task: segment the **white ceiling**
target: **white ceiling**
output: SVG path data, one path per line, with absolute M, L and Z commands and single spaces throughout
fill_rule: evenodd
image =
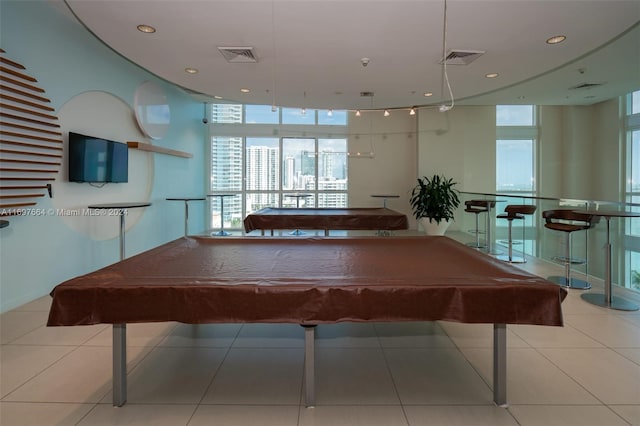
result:
M 442 65 L 444 0 L 163 0 L 65 0 L 71 10 L 84 25 L 112 49 L 163 79 L 205 96 L 194 96 L 201 101 L 218 95 L 227 100 L 245 103 L 328 109 L 371 109 L 450 104 L 448 91 L 442 84 Z M 456 104 L 473 105 L 496 104 L 587 105 L 640 89 L 640 0 L 447 0 L 447 49 L 478 50 L 487 52 L 468 65 L 448 65 L 447 73 Z M 258 63 L 228 63 L 217 49 L 221 47 L 253 47 Z M 545 44 L 545 39 L 559 34 L 566 35 L 566 41 L 556 45 Z M 151 25 L 158 30 L 153 34 L 140 33 L 135 27 L 140 24 Z M 603 83 L 590 89 L 570 89 L 584 83 Z M 200 71 L 192 75 L 183 71 L 189 66 Z M 484 76 L 491 72 L 500 73 L 497 78 L 489 79 Z M 371 58 L 367 67 L 360 62 L 363 57 Z M 365 91 L 374 93 L 373 98 L 360 96 Z M 240 88 L 249 88 L 251 92 L 243 95 Z M 432 91 L 432 98 L 422 95 Z

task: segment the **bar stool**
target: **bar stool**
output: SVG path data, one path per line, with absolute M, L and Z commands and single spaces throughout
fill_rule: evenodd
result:
M 495 257 L 501 260 L 512 263 L 524 263 L 527 261 L 522 257 L 513 257 L 513 249 L 512 228 L 513 220 L 524 220 L 526 215 L 531 215 L 536 211 L 536 206 L 532 205 L 507 205 L 505 208 L 505 213 L 495 216 L 498 218 L 508 220 L 508 255 L 500 255 Z M 524 240 L 524 225 L 523 223 L 523 242 Z
M 594 226 L 600 219 L 595 216 L 564 209 L 546 210 L 542 214 L 545 221 L 545 228 L 565 233 L 565 256 L 554 256 L 553 260 L 564 264 L 565 268 L 565 276 L 551 276 L 546 279 L 566 288 L 585 290 L 591 288 L 591 284 L 586 281 L 571 277 L 571 265 L 577 265 L 586 264 L 586 259 L 572 258 L 572 233 L 576 231 L 588 230 Z
M 481 243 L 479 237 L 480 232 L 479 227 L 479 214 L 481 213 L 488 212 L 487 203 L 483 200 L 469 200 L 465 202 L 465 207 L 464 211 L 470 213 L 475 213 L 475 229 L 471 231 L 473 231 L 476 237 L 474 242 L 467 243 L 468 246 L 475 248 L 483 248 L 487 245 Z

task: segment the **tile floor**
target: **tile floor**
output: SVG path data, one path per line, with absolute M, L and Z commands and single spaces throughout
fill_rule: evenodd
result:
M 116 409 L 111 404 L 111 326 L 45 328 L 50 299 L 46 296 L 1 315 L 0 380 L 0 426 L 97 425 L 169 425 L 333 426 L 512 425 L 556 425 L 597 426 L 640 425 L 640 312 L 625 313 L 601 308 L 585 303 L 575 289 L 564 302 L 565 327 L 508 326 L 508 409 L 495 407 L 492 402 L 492 326 L 444 322 L 337 324 L 317 327 L 316 372 L 317 407 L 305 408 L 302 393 L 303 329 L 296 325 L 246 324 L 189 325 L 174 323 L 135 324 L 128 326 L 128 405 Z M 560 271 L 557 266 L 533 259 L 521 266 L 543 276 Z

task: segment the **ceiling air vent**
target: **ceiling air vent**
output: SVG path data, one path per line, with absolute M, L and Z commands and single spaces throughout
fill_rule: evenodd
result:
M 259 62 L 254 52 L 252 47 L 218 47 L 218 49 L 229 63 L 254 63 Z
M 445 59 L 447 65 L 468 65 L 483 54 L 485 53 L 485 51 L 473 50 L 450 50 L 447 55 Z M 444 61 L 440 61 L 441 65 Z
M 372 97 L 374 96 L 374 92 L 366 91 L 362 91 L 364 92 L 360 92 L 360 96 L 363 97 Z
M 590 89 L 594 87 L 597 87 L 603 84 L 604 83 L 582 83 L 580 84 L 569 88 L 569 90 L 571 90 Z

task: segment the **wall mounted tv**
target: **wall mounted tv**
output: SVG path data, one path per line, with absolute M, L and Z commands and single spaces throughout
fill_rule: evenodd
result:
M 108 183 L 128 182 L 128 148 L 127 144 L 77 133 L 69 132 L 68 145 L 69 182 Z

